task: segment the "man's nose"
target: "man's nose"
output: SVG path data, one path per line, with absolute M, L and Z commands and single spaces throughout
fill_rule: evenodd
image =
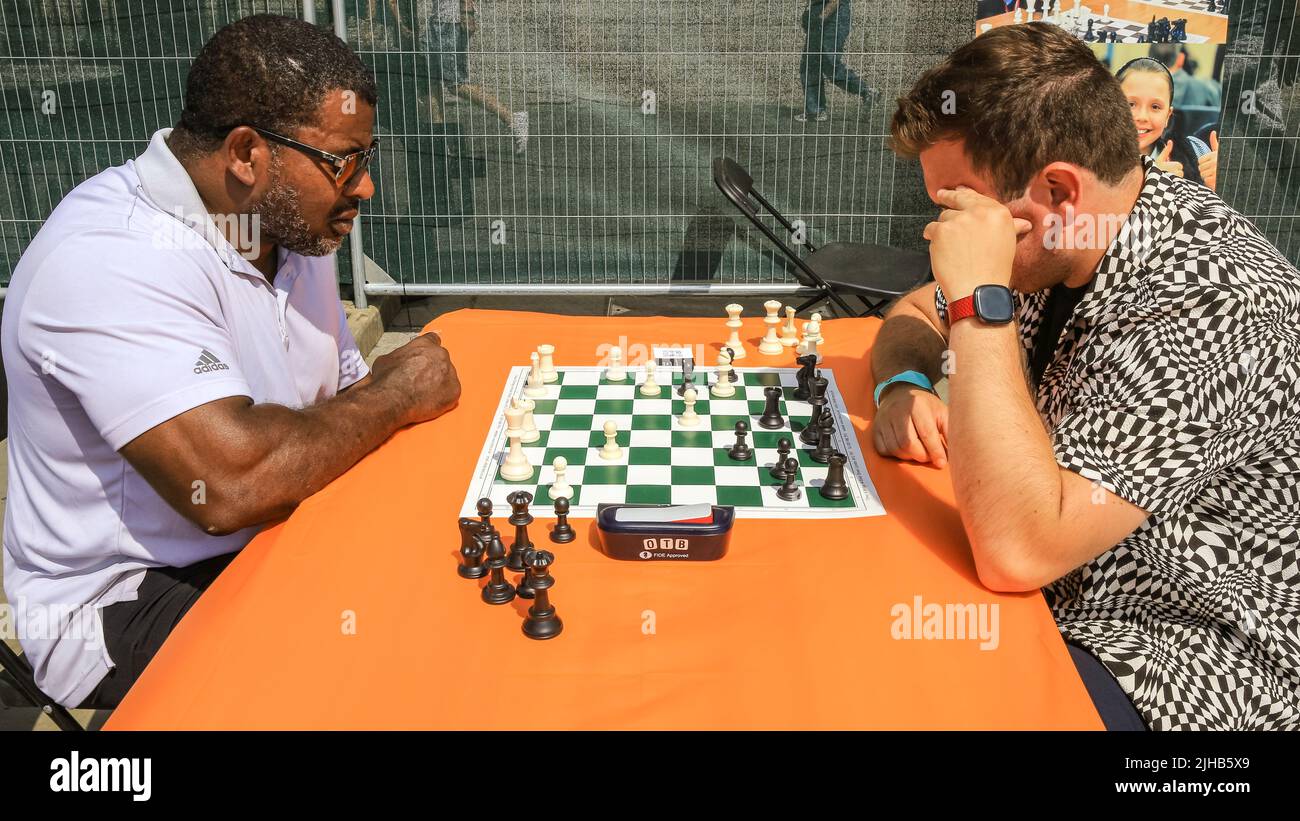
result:
M 367 200 L 373 197 L 376 189 L 372 178 L 369 169 L 366 169 L 345 187 L 344 192 L 351 196 L 355 197 L 362 200 Z

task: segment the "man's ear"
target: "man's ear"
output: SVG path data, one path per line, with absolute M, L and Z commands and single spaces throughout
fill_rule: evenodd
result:
M 256 181 L 256 171 L 262 167 L 269 166 L 270 150 L 265 140 L 250 127 L 240 126 L 230 132 L 223 143 L 222 154 L 227 171 L 246 187 L 252 188 Z
M 1063 162 L 1054 162 L 1045 167 L 1040 174 L 1041 181 L 1048 193 L 1050 205 L 1053 210 L 1062 211 L 1071 206 L 1077 213 L 1082 190 L 1082 179 L 1080 171 L 1076 166 Z

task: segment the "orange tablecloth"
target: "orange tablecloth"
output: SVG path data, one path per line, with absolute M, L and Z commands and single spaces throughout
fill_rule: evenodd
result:
M 872 409 L 867 353 L 880 322 L 854 319 L 824 322 L 824 367 L 834 368 L 888 516 L 849 520 L 741 520 L 735 525 L 729 556 L 714 563 L 634 563 L 613 561 L 595 550 L 590 520 L 577 521 L 580 539 L 557 547 L 546 538 L 551 520 L 539 518 L 530 533 L 557 556 L 552 597 L 565 626 L 562 636 L 547 642 L 530 641 L 519 631 L 525 601 L 494 607 L 480 602 L 479 585 L 457 576 L 457 513 L 510 366 L 526 362 L 538 343 L 554 343 L 557 364 L 596 364 L 599 344 L 706 343 L 710 359 L 725 336 L 724 319 L 590 318 L 464 310 L 433 321 L 452 354 L 465 389 L 459 407 L 435 421 L 404 430 L 247 547 L 187 615 L 108 723 L 107 729 L 220 728 L 1102 728 L 1040 594 L 998 595 L 980 587 L 944 471 L 881 459 L 870 446 L 867 426 Z M 893 639 L 896 605 L 914 606 L 919 595 L 923 604 L 987 604 L 998 606 L 998 647 L 981 651 L 979 639 Z M 793 357 L 763 358 L 753 346 L 741 366 L 792 365 Z M 750 317 L 744 331 L 752 344 L 762 335 L 761 319 Z

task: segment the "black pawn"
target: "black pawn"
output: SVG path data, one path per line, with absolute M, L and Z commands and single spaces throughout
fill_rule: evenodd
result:
M 535 592 L 532 586 L 533 578 L 531 569 L 528 564 L 531 555 L 536 552 L 534 548 L 530 547 L 523 552 L 522 556 L 525 564 L 523 574 L 516 589 L 516 595 L 525 599 L 533 599 L 535 596 Z
M 832 441 L 835 430 L 833 416 L 828 412 L 823 412 L 820 417 L 818 429 L 818 442 L 816 448 L 809 454 L 810 458 L 819 463 L 826 464 L 835 453 Z
M 687 389 L 695 389 L 694 381 L 694 367 L 693 360 L 685 360 L 683 363 L 683 380 L 677 391 L 678 396 L 684 396 Z
M 820 375 L 809 380 L 810 397 L 808 401 L 812 408 L 811 416 L 806 426 L 800 433 L 799 440 L 808 445 L 816 445 L 820 435 L 819 431 L 820 421 L 828 400 L 824 397 L 828 386 L 828 380 Z
M 528 557 L 530 573 L 532 577 L 531 586 L 535 596 L 533 605 L 528 608 L 527 616 L 521 627 L 525 635 L 532 639 L 543 640 L 553 638 L 562 632 L 563 624 L 549 600 L 549 589 L 555 584 L 548 567 L 554 562 L 554 555 L 544 550 L 531 550 Z
M 785 426 L 785 421 L 780 412 L 780 403 L 782 396 L 782 388 L 775 386 L 764 387 L 766 403 L 764 411 L 758 422 L 760 426 L 766 429 L 779 429 Z
M 555 512 L 558 519 L 549 539 L 556 543 L 562 544 L 572 542 L 576 537 L 576 532 L 568 521 L 570 505 L 568 498 L 561 498 L 555 501 Z
M 748 423 L 743 420 L 736 422 L 735 429 L 736 443 L 728 452 L 729 457 L 735 461 L 748 461 L 752 456 L 753 452 L 746 440 L 749 430 Z
M 740 381 L 740 376 L 735 369 L 735 350 L 728 347 L 723 348 L 727 353 L 730 359 L 729 360 L 732 368 L 729 372 L 728 381 L 732 383 L 736 383 Z
M 805 401 L 810 398 L 809 381 L 812 377 L 816 362 L 815 354 L 797 357 L 796 362 L 800 367 L 797 376 L 797 386 L 792 396 L 795 400 Z
M 798 461 L 794 458 L 788 458 L 785 463 L 785 474 L 784 484 L 776 490 L 778 497 L 786 501 L 795 501 L 801 498 L 801 489 L 797 486 L 798 474 Z
M 784 468 L 786 459 L 788 458 L 793 446 L 790 440 L 783 437 L 778 441 L 778 456 L 776 461 L 770 471 L 771 476 L 779 481 L 784 481 L 786 477 Z
M 489 497 L 484 497 L 479 499 L 476 505 L 477 514 L 479 515 L 481 523 L 486 526 L 491 526 L 491 518 L 493 511 L 493 505 Z
M 849 489 L 845 480 L 844 471 L 846 456 L 842 453 L 836 453 L 829 460 L 829 471 L 823 484 L 819 489 L 819 493 L 823 498 L 834 501 L 842 500 L 848 497 Z
M 507 559 L 506 567 L 513 572 L 523 572 L 524 568 L 522 556 L 524 550 L 534 547 L 528 535 L 527 526 L 534 521 L 528 509 L 533 500 L 532 494 L 525 491 L 517 491 L 507 496 L 507 502 L 512 506 L 512 514 L 507 521 L 516 528 L 515 538 L 511 545 Z
M 462 578 L 471 579 L 479 579 L 486 575 L 489 569 L 483 564 L 484 549 L 477 538 L 481 528 L 481 522 L 471 517 L 461 517 L 458 522 L 461 539 L 460 553 L 461 559 L 458 569 L 458 573 Z
M 514 599 L 516 594 L 514 586 L 505 578 L 504 571 L 506 563 L 506 550 L 497 531 L 489 526 L 483 530 L 479 537 L 486 544 L 487 564 L 490 569 L 489 583 L 482 590 L 482 598 L 484 602 L 495 605 L 505 604 Z

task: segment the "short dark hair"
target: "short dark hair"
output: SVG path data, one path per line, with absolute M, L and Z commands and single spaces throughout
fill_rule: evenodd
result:
M 897 154 L 914 159 L 924 148 L 947 139 L 963 139 L 965 151 L 976 170 L 990 173 L 1000 197 L 1008 200 L 1020 196 L 1036 173 L 1051 162 L 1064 161 L 1086 168 L 1107 184 L 1116 185 L 1140 164 L 1136 130 L 1129 105 L 1117 81 L 1082 41 L 1053 24 L 1035 22 L 996 28 L 978 36 L 953 52 L 945 61 L 923 74 L 907 94 L 900 98 L 891 124 L 892 144 Z
M 325 96 L 333 90 L 350 90 L 373 106 L 377 101 L 377 88 L 373 74 L 344 42 L 329 31 L 301 20 L 277 15 L 261 14 L 240 19 L 218 30 L 202 48 L 190 68 L 186 84 L 183 111 L 169 141 L 174 152 L 182 158 L 216 150 L 232 127 L 251 124 L 287 135 L 303 126 L 314 124 Z
M 1185 52 L 1181 44 L 1177 43 L 1162 43 L 1160 44 L 1152 44 L 1149 49 L 1149 56 L 1157 60 L 1172 70 L 1177 60 L 1178 55 Z

